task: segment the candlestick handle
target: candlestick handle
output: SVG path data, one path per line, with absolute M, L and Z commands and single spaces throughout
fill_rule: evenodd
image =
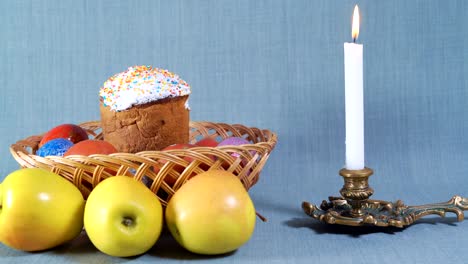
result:
M 448 202 L 430 204 L 415 206 L 405 206 L 401 201 L 397 201 L 396 204 L 397 211 L 395 213 L 403 217 L 405 222 L 411 223 L 425 216 L 430 215 L 438 215 L 444 217 L 447 212 L 451 212 L 456 214 L 458 221 L 464 221 L 464 212 L 462 211 L 468 210 L 468 199 L 457 195 L 453 196 Z

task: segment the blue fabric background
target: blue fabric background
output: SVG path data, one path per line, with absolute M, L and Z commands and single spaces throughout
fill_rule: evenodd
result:
M 351 40 L 351 17 L 354 4 L 360 5 L 362 22 L 359 40 L 364 46 L 365 117 L 366 165 L 376 171 L 370 182 L 375 191 L 374 199 L 401 200 L 411 205 L 445 201 L 455 194 L 468 196 L 468 1 L 405 0 L 383 1 L 298 1 L 213 1 L 67 1 L 0 1 L 0 179 L 19 167 L 7 150 L 13 142 L 31 135 L 41 133 L 56 125 L 99 119 L 97 90 L 108 77 L 132 65 L 147 64 L 169 69 L 181 75 L 194 88 L 191 97 L 191 119 L 242 124 L 270 129 L 278 133 L 279 143 L 261 175 L 261 180 L 250 191 L 258 211 L 269 219 L 267 223 L 258 222 L 253 238 L 243 247 L 231 255 L 211 259 L 186 253 L 166 234 L 147 255 L 131 259 L 111 258 L 97 251 L 84 237 L 56 250 L 33 254 L 20 252 L 0 246 L 0 262 L 61 263 L 65 261 L 89 263 L 199 260 L 217 263 L 422 263 L 463 263 L 467 262 L 468 222 L 457 223 L 451 214 L 448 219 L 430 218 L 406 229 L 353 229 L 319 224 L 303 214 L 300 205 L 303 200 L 319 203 L 330 195 L 337 195 L 343 183 L 337 172 L 344 164 L 345 147 L 344 114 L 343 42 Z

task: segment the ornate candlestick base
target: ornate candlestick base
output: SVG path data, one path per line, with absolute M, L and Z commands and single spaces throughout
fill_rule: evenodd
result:
M 458 221 L 464 220 L 464 210 L 468 210 L 468 198 L 464 198 L 459 196 L 455 196 L 447 202 L 417 206 L 406 206 L 399 200 L 393 203 L 385 201 L 375 200 L 367 200 L 373 193 L 373 189 L 369 187 L 368 178 L 372 175 L 373 171 L 367 167 L 361 170 L 350 170 L 344 169 L 340 170 L 340 174 L 344 179 L 344 185 L 340 192 L 343 197 L 329 197 L 329 202 L 323 201 L 320 208 L 307 202 L 302 202 L 302 208 L 306 214 L 320 221 L 330 224 L 336 224 L 354 226 L 361 226 L 370 225 L 387 227 L 385 226 L 403 227 L 411 224 L 422 217 L 432 214 L 438 215 L 444 217 L 446 212 L 456 213 Z

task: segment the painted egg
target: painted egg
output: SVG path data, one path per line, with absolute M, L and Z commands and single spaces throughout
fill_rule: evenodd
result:
M 53 139 L 49 141 L 43 145 L 38 149 L 36 153 L 37 155 L 42 157 L 51 156 L 63 156 L 66 151 L 71 148 L 74 144 L 70 140 L 62 138 L 56 138 L 58 139 Z
M 77 125 L 71 124 L 63 124 L 53 128 L 46 133 L 44 135 L 41 140 L 39 144 L 39 147 L 41 147 L 46 143 L 51 140 L 58 138 L 62 138 L 70 140 L 72 143 L 76 143 L 80 141 L 88 139 L 88 135 L 86 131 L 84 129 Z
M 199 141 L 195 143 L 195 145 L 203 147 L 214 147 L 218 146 L 218 142 L 215 140 L 211 138 L 207 137 L 208 138 L 204 138 Z
M 180 143 L 182 144 L 174 144 L 166 147 L 161 151 L 174 150 L 178 150 L 189 149 L 197 146 L 193 144 L 184 144 Z M 185 160 L 189 162 L 192 162 L 193 160 L 192 158 L 188 157 L 184 157 Z M 162 160 L 159 162 L 165 163 L 168 161 Z
M 248 144 L 252 144 L 252 143 L 245 139 L 240 137 L 228 137 L 219 143 L 218 146 L 236 146 Z M 231 157 L 232 156 L 239 159 L 240 155 L 239 153 L 231 153 Z M 245 167 L 248 162 L 248 160 L 247 159 L 243 159 L 241 164 Z M 228 169 L 229 167 L 229 165 L 225 163 L 225 164 L 221 165 L 224 167 L 222 168 Z M 253 157 L 255 155 L 255 151 L 251 149 L 250 153 Z M 247 173 L 247 175 L 250 175 L 251 171 L 251 168 Z
M 110 143 L 106 141 L 100 140 L 85 140 L 77 143 L 69 149 L 68 150 L 64 155 L 64 157 L 72 155 L 81 155 L 88 156 L 94 154 L 110 154 L 118 152 L 116 148 Z
M 237 146 L 247 144 L 251 144 L 250 142 L 243 138 L 239 137 L 228 137 L 219 143 L 218 146 Z M 231 155 L 236 158 L 240 156 L 240 154 L 236 153 L 232 153 Z M 249 152 L 253 155 L 254 153 L 253 151 Z

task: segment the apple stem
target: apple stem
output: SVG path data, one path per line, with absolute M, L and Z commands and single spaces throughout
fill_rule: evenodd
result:
M 134 222 L 132 218 L 128 217 L 124 217 L 123 221 L 122 219 L 122 224 L 127 227 L 132 226 Z
M 256 214 L 259 219 L 264 222 L 267 222 L 267 218 L 263 216 L 259 213 L 256 211 Z

